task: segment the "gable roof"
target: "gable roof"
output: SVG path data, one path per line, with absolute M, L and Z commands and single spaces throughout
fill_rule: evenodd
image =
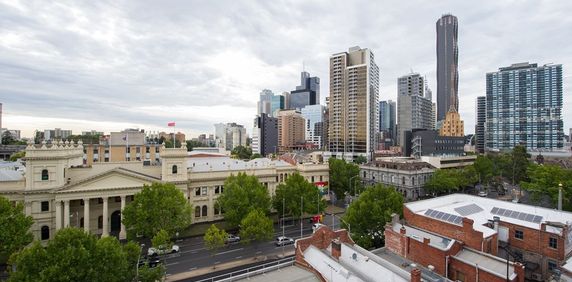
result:
M 161 181 L 161 179 L 135 171 L 120 167 L 117 167 L 98 174 L 90 176 L 68 184 L 60 188 L 56 189 L 56 192 L 61 193 L 90 190 L 104 190 L 116 188 L 141 186 L 155 182 Z M 103 187 L 97 187 L 98 185 Z M 117 181 L 122 180 L 124 181 Z

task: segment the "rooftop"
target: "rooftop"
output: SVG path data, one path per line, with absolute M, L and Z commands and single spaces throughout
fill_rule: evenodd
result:
M 507 270 L 506 265 L 506 261 L 487 254 L 475 251 L 470 249 L 464 248 L 460 252 L 453 256 L 453 257 L 470 265 L 472 265 L 493 274 L 506 279 Z M 512 281 L 517 275 L 514 271 L 514 267 L 510 263 L 508 272 L 509 274 L 509 279 Z
M 23 180 L 24 177 L 23 176 L 21 172 L 13 170 L 6 170 L 0 169 L 0 182 L 9 181 L 16 181 Z
M 321 281 L 316 277 L 316 275 L 309 271 L 297 266 L 288 266 L 290 267 L 281 268 L 277 270 L 266 272 L 263 274 L 243 279 L 236 281 L 241 281 L 245 282 L 247 281 L 256 282 L 261 281 L 290 282 L 294 281 L 297 282 L 317 282 Z
M 266 158 L 259 158 L 247 161 L 234 159 L 227 157 L 220 157 L 208 157 L 192 159 L 188 160 L 188 168 L 193 172 L 227 171 L 254 169 L 261 169 L 277 167 L 294 167 L 293 165 L 281 160 L 273 160 Z
M 434 234 L 409 226 L 398 223 L 394 223 L 392 227 L 393 231 L 399 233 L 402 226 L 406 229 L 406 236 L 410 237 L 418 241 L 423 242 L 423 239 L 426 238 L 431 239 L 429 244 L 433 246 L 442 250 L 447 250 L 451 248 L 454 244 L 455 240 L 444 237 Z
M 463 194 L 453 194 L 445 196 L 413 202 L 404 204 L 408 209 L 417 214 L 454 224 L 463 225 L 458 219 L 464 217 L 470 218 L 474 221 L 473 226 L 475 230 L 483 232 L 483 237 L 486 238 L 497 232 L 485 225 L 497 215 L 501 221 L 540 230 L 542 223 L 560 223 L 568 225 L 572 225 L 572 213 L 522 204 L 509 202 Z M 563 231 L 561 227 L 550 225 L 545 229 L 549 232 L 560 234 Z

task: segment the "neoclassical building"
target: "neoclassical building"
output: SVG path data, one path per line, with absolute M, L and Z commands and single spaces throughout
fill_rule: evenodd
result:
M 121 212 L 133 199 L 143 186 L 155 182 L 172 183 L 182 191 L 190 204 L 194 207 L 194 223 L 221 220 L 223 216 L 215 204 L 218 197 L 224 190 L 224 181 L 228 176 L 242 172 L 257 176 L 272 196 L 278 184 L 287 179 L 288 175 L 298 172 L 308 180 L 315 183 L 328 181 L 328 165 L 311 163 L 293 165 L 283 161 L 262 158 L 249 161 L 236 160 L 220 154 L 204 153 L 189 153 L 184 145 L 180 148 L 160 148 L 160 165 L 146 165 L 142 162 L 114 162 L 83 164 L 84 150 L 82 142 L 60 142 L 50 144 L 29 144 L 26 148 L 26 171 L 23 177 L 20 173 L 5 173 L 0 176 L 0 195 L 6 197 L 11 201 L 24 203 L 26 214 L 34 218 L 32 232 L 37 239 L 43 241 L 52 238 L 57 230 L 69 226 L 82 228 L 94 234 L 105 236 L 114 235 L 122 239 L 126 237 L 126 231 L 121 219 Z

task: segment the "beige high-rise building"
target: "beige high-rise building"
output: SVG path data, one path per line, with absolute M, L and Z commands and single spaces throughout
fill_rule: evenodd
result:
M 375 62 L 373 53 L 368 49 L 362 49 L 357 46 L 351 48 L 346 52 L 335 54 L 330 57 L 330 83 L 329 128 L 329 153 L 333 156 L 350 160 L 361 155 L 371 159 L 375 145 L 375 137 L 379 127 L 377 120 L 379 115 L 379 69 Z
M 439 132 L 440 136 L 463 137 L 464 137 L 464 123 L 462 119 L 461 121 L 460 115 L 457 111 L 456 112 L 452 106 L 451 108 L 446 114 L 445 120 L 444 120 Z
M 299 112 L 295 110 L 285 110 L 278 112 L 278 142 L 279 152 L 285 152 L 290 151 L 298 145 L 303 145 L 305 142 L 305 120 Z

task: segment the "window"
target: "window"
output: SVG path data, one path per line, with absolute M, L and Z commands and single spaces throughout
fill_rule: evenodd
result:
M 550 271 L 554 271 L 552 270 L 557 269 L 557 263 L 553 261 L 549 260 L 548 261 L 548 270 Z
M 203 205 L 202 208 L 202 216 L 205 217 L 207 216 L 208 209 L 206 205 Z
M 80 220 L 80 228 L 83 228 L 84 226 L 84 217 L 81 217 Z
M 199 206 L 196 206 L 195 209 L 195 218 L 196 218 L 200 217 L 201 213 L 200 215 L 201 210 Z
M 206 196 L 208 191 L 208 187 L 201 187 L 201 195 Z
M 140 153 L 141 149 L 140 147 L 136 147 L 136 153 Z
M 41 177 L 42 181 L 49 180 L 49 176 L 48 171 L 47 169 L 43 169 L 41 173 Z
M 117 196 L 115 197 L 114 198 L 114 202 L 121 202 L 121 197 Z
M 150 148 L 148 147 L 146 147 L 146 153 L 150 153 Z
M 172 174 L 177 174 L 177 167 L 178 166 L 174 165 L 172 167 Z
M 323 176 L 321 174 L 320 176 L 320 182 L 324 181 L 323 180 Z
M 402 183 L 404 186 L 405 182 L 405 177 L 402 177 Z
M 103 199 L 102 198 L 98 198 L 98 204 L 102 204 L 103 203 Z
M 521 241 L 524 237 L 523 231 L 521 230 L 515 230 L 515 235 L 513 236 L 517 239 L 521 239 Z
M 550 237 L 549 240 L 549 247 L 555 249 L 557 249 L 558 244 L 557 242 L 557 238 Z
M 311 176 L 311 182 L 314 183 L 315 181 L 315 180 L 314 176 Z
M 49 240 L 50 236 L 50 228 L 47 226 L 42 226 L 41 231 L 41 240 Z
M 49 210 L 49 202 L 47 201 L 42 201 L 41 204 L 41 212 L 48 212 Z
M 456 280 L 459 281 L 465 282 L 466 281 L 465 274 L 463 272 L 457 271 L 456 272 Z
M 214 215 L 219 215 L 220 214 L 220 210 L 218 206 L 219 205 L 215 205 L 214 210 Z
M 201 193 L 201 189 L 202 188 L 198 187 L 196 188 L 195 189 L 195 196 L 200 196 L 201 195 L 200 191 Z
M 98 219 L 98 229 L 102 229 L 103 227 L 103 216 L 99 216 Z

